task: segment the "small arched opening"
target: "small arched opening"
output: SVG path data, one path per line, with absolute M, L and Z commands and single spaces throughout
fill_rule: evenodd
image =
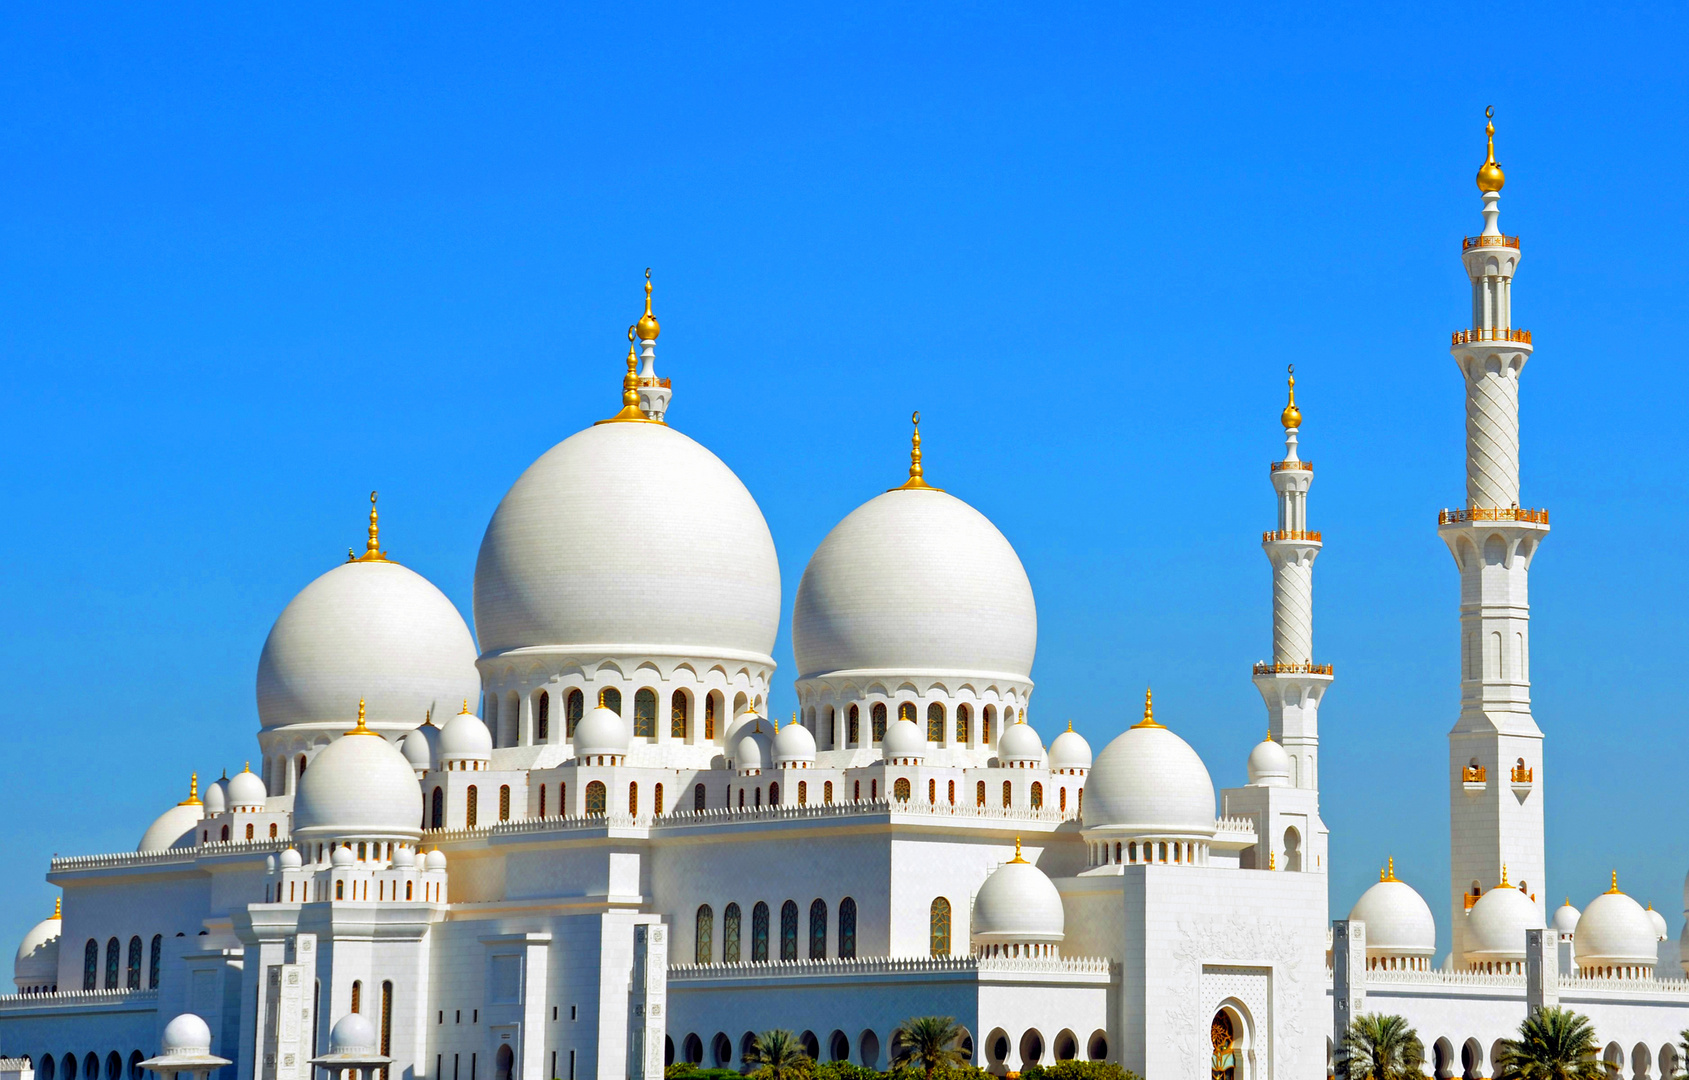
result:
M 1483 1059 L 1483 1052 L 1482 1048 L 1475 1038 L 1470 1038 L 1462 1045 L 1461 1054 L 1462 1076 L 1463 1080 L 1480 1080 L 1482 1075 Z
M 805 1053 L 812 1061 L 820 1060 L 820 1051 L 819 1040 L 813 1031 L 805 1030 L 799 1036 L 798 1040 Z
M 509 1044 L 505 1043 L 499 1046 L 495 1056 L 495 1080 L 510 1080 L 513 1066 L 513 1053 Z
M 848 1037 L 842 1030 L 834 1030 L 829 1037 L 828 1046 L 829 1061 L 848 1061 L 850 1052 L 850 1045 Z
M 988 1067 L 995 1071 L 1000 1070 L 1007 1066 L 1008 1060 L 1011 1050 L 1011 1044 L 1007 1034 L 1003 1029 L 998 1028 L 986 1035 L 985 1048 Z
M 1108 1057 L 1108 1042 L 1106 1032 L 1100 1029 L 1092 1033 L 1088 1041 L 1087 1052 L 1089 1059 L 1093 1061 L 1105 1061 Z
M 728 1036 L 723 1032 L 718 1032 L 712 1040 L 711 1047 L 712 1058 L 716 1068 L 730 1068 L 733 1063 L 732 1044 Z
M 682 1048 L 684 1061 L 689 1064 L 697 1065 L 702 1063 L 704 1050 L 701 1038 L 695 1033 L 689 1033 L 683 1041 Z
M 1034 1065 L 1042 1063 L 1045 1049 L 1045 1039 L 1037 1029 L 1028 1029 L 1021 1037 L 1019 1044 L 1020 1070 L 1024 1071 Z
M 1057 1061 L 1067 1061 L 1077 1058 L 1078 1050 L 1077 1038 L 1072 1031 L 1064 1029 L 1056 1035 L 1053 1045 L 1054 1055 Z
M 1302 858 L 1301 837 L 1299 830 L 1293 826 L 1287 828 L 1284 835 L 1285 867 L 1288 871 L 1302 871 Z
M 865 1029 L 858 1037 L 858 1060 L 861 1065 L 867 1068 L 876 1068 L 879 1062 L 880 1052 L 880 1040 L 874 1031 Z M 883 713 L 883 705 L 879 707 Z

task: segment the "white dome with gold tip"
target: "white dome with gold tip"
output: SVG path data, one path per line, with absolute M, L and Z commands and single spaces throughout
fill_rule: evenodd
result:
M 1394 876 L 1392 859 L 1378 882 L 1365 891 L 1349 912 L 1348 919 L 1365 923 L 1367 953 L 1369 957 L 1428 959 L 1434 955 L 1436 944 L 1436 926 L 1429 907 L 1417 891 Z
M 1184 740 L 1154 720 L 1149 696 L 1146 692 L 1145 718 L 1109 743 L 1097 757 L 1085 783 L 1083 827 L 1088 832 L 1106 832 L 1112 836 L 1132 836 L 1212 838 L 1217 830 L 1214 789 L 1210 775 L 1200 757 Z
M 338 839 L 414 841 L 419 835 L 424 800 L 413 767 L 399 748 L 366 727 L 361 714 L 358 727 L 336 739 L 319 752 L 299 781 L 293 809 L 292 836 L 305 842 Z
M 205 817 L 204 806 L 198 795 L 196 774 L 191 778 L 188 798 L 167 810 L 152 822 L 144 833 L 136 851 L 141 853 L 163 851 L 172 848 L 193 846 L 199 841 L 198 830 L 199 824 Z
M 62 927 L 60 903 L 56 898 L 53 915 L 39 922 L 25 934 L 16 952 L 14 963 L 14 982 L 19 990 L 43 991 L 57 983 L 58 954 Z
M 1467 964 L 1520 963 L 1525 959 L 1525 932 L 1530 929 L 1545 929 L 1543 921 L 1530 897 L 1505 880 L 1505 867 L 1503 883 L 1485 893 L 1474 903 L 1467 915 L 1465 950 Z

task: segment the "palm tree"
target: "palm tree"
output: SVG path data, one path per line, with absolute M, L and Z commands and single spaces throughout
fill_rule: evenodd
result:
M 1353 1019 L 1343 1044 L 1348 1055 L 1348 1080 L 1419 1080 L 1423 1075 L 1424 1049 L 1416 1031 L 1399 1015 L 1365 1014 Z
M 925 1016 L 908 1019 L 892 1033 L 892 1063 L 896 1066 L 915 1064 L 920 1066 L 929 1080 L 937 1070 L 954 1065 L 967 1065 L 970 1061 L 970 1052 L 960 1047 L 968 1032 L 948 1016 Z
M 751 1046 L 743 1056 L 743 1063 L 760 1067 L 757 1071 L 765 1076 L 766 1080 L 797 1080 L 806 1073 L 805 1064 L 809 1057 L 795 1035 L 790 1030 L 774 1029 L 755 1035 Z
M 1496 1077 L 1500 1080 L 1601 1080 L 1607 1073 L 1598 1061 L 1595 1031 L 1589 1019 L 1568 1009 L 1545 1008 L 1525 1018 L 1520 1027 L 1520 1038 L 1504 1040 L 1496 1059 Z

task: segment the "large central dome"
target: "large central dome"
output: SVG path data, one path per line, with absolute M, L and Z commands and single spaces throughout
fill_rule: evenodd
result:
M 780 578 L 772 537 L 757 504 L 735 474 L 706 448 L 659 423 L 606 423 L 585 429 L 552 448 L 524 472 L 498 506 L 480 547 L 474 590 L 475 625 L 484 656 L 530 647 L 596 653 L 674 654 L 756 660 L 769 665 L 779 617 Z

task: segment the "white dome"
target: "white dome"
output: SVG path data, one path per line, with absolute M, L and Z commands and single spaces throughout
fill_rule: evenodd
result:
M 299 851 L 293 847 L 289 847 L 280 853 L 279 865 L 282 870 L 301 869 L 304 861 Z
M 178 847 L 190 847 L 198 842 L 198 827 L 203 818 L 203 805 L 195 799 L 172 807 L 159 816 L 146 830 L 137 848 L 138 852 L 156 852 Z
M 447 866 L 447 857 L 437 848 L 428 853 L 424 860 L 424 870 L 429 871 L 444 871 Z
M 416 863 L 416 852 L 408 845 L 396 845 L 393 850 L 391 858 L 391 865 L 398 868 L 413 868 Z
M 423 577 L 394 562 L 345 562 L 314 580 L 287 605 L 270 631 L 260 659 L 257 682 L 257 702 L 263 729 L 310 723 L 351 723 L 359 699 L 366 700 L 370 725 L 411 728 L 430 710 L 480 695 L 475 646 L 458 611 L 442 593 Z
M 16 952 L 14 964 L 14 983 L 20 989 L 32 987 L 48 987 L 57 983 L 58 956 L 62 922 L 55 904 L 55 914 L 37 923 L 24 936 Z
M 1656 930 L 1657 941 L 1664 941 L 1669 939 L 1669 927 L 1664 917 L 1649 905 L 1646 910 Z
M 730 766 L 740 771 L 767 769 L 772 762 L 772 736 L 760 726 L 760 716 L 748 726 L 742 725 L 732 746 Z
M 208 786 L 203 796 L 204 814 L 207 817 L 215 816 L 227 810 L 229 806 L 228 793 L 228 779 L 226 775 Z
M 897 720 L 888 726 L 882 741 L 883 756 L 886 760 L 905 759 L 924 760 L 928 747 L 924 732 L 914 721 L 905 718 Z
M 1065 918 L 1060 893 L 1043 871 L 1020 857 L 1017 844 L 1016 858 L 995 870 L 981 886 L 975 898 L 972 920 L 972 938 L 977 944 L 1059 943 L 1065 936 Z
M 706 448 L 669 427 L 648 423 L 609 423 L 586 428 L 549 450 L 521 475 L 498 506 L 479 549 L 474 588 L 475 623 L 486 654 L 532 645 L 588 652 L 728 656 L 769 664 L 780 615 L 780 577 L 773 541 L 760 509 L 735 474 Z
M 226 797 L 229 808 L 262 807 L 267 803 L 268 794 L 263 781 L 259 776 L 251 772 L 248 764 L 246 770 L 229 779 Z
M 207 1055 L 211 1045 L 211 1033 L 208 1025 L 203 1019 L 193 1013 L 185 1013 L 177 1016 L 166 1025 L 161 1038 L 161 1054 L 167 1056 Z
M 918 671 L 1028 682 L 1035 652 L 1037 623 L 1033 593 L 1021 562 L 1009 542 L 986 517 L 958 498 L 933 489 L 896 489 L 885 493 L 860 506 L 830 531 L 810 560 L 799 586 L 791 629 L 799 679 L 844 671 Z
M 1085 829 L 1104 829 L 1125 835 L 1192 835 L 1212 837 L 1216 830 L 1214 791 L 1208 771 L 1195 751 L 1167 727 L 1139 724 L 1114 738 L 1098 757 L 1087 779 L 1083 819 Z
M 352 850 L 349 845 L 339 845 L 334 848 L 330 857 L 330 866 L 338 868 L 348 868 L 354 865 L 355 859 Z
M 1042 764 L 1046 758 L 1042 742 L 1035 729 L 1024 720 L 1024 709 L 1016 723 L 1007 726 L 1000 736 L 998 744 L 998 760 L 1004 765 L 1015 763 Z
M 601 756 L 622 756 L 627 754 L 631 739 L 630 725 L 619 714 L 601 704 L 591 710 L 577 724 L 572 740 L 577 758 Z
M 1049 768 L 1054 771 L 1075 770 L 1089 770 L 1093 762 L 1093 754 L 1088 742 L 1071 728 L 1071 723 L 1068 730 L 1061 733 L 1052 741 L 1048 750 Z
M 1607 966 L 1654 966 L 1657 961 L 1660 936 L 1648 912 L 1632 898 L 1622 892 L 1608 892 L 1597 897 L 1586 906 L 1579 920 L 1573 941 L 1574 962 L 1580 967 Z
M 814 763 L 816 752 L 816 744 L 812 733 L 800 723 L 794 721 L 779 729 L 772 741 L 771 749 L 772 761 L 776 767 L 789 763 Z
M 299 781 L 293 808 L 293 835 L 305 841 L 339 838 L 413 840 L 419 836 L 423 804 L 421 790 L 411 764 L 396 747 L 374 733 L 353 733 L 336 739 L 319 752 Z
M 489 729 L 481 719 L 468 711 L 464 711 L 448 720 L 439 732 L 437 749 L 439 761 L 443 764 L 456 761 L 489 761 L 493 747 L 493 740 Z
M 330 1033 L 330 1053 L 336 1055 L 347 1055 L 358 1054 L 375 1055 L 377 1047 L 375 1031 L 370 1021 L 358 1013 L 348 1013 L 335 1023 Z
M 1575 933 L 1576 927 L 1580 914 L 1578 909 L 1570 905 L 1568 900 L 1554 912 L 1551 921 L 1551 928 L 1561 934 L 1570 935 Z
M 1527 895 L 1511 885 L 1502 885 L 1491 889 L 1478 899 L 1467 914 L 1465 950 L 1465 959 L 1469 962 L 1522 962 L 1525 955 L 1525 931 L 1545 928 L 1534 903 Z
M 1414 957 L 1431 957 L 1436 948 L 1436 930 L 1432 913 L 1423 898 L 1410 885 L 1390 877 L 1373 885 L 1363 894 L 1350 911 L 1348 919 L 1364 922 L 1366 926 L 1366 948 L 1369 956 Z
M 425 723 L 407 734 L 401 742 L 400 746 L 401 752 L 417 771 L 428 771 L 436 768 L 439 761 L 438 749 L 441 730 L 430 723 Z
M 1247 762 L 1248 784 L 1252 786 L 1276 787 L 1291 785 L 1291 761 L 1289 755 L 1279 743 L 1268 737 L 1252 750 Z

